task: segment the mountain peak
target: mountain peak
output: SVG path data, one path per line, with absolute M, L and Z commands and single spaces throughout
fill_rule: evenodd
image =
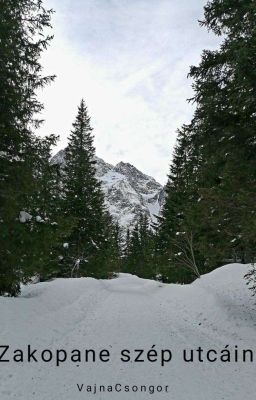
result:
M 102 184 L 102 188 L 105 196 L 105 203 L 112 217 L 124 228 L 133 227 L 138 219 L 139 215 L 142 213 L 146 214 L 152 222 L 155 221 L 155 216 L 159 214 L 163 199 L 163 187 L 153 178 L 143 173 L 130 163 L 120 162 L 114 166 L 106 162 L 99 157 L 95 157 L 96 163 L 96 176 Z M 51 162 L 63 166 L 65 165 L 65 150 L 61 150 L 52 158 Z
M 129 173 L 138 175 L 145 176 L 142 172 L 138 170 L 135 166 L 129 163 L 126 163 L 122 161 L 117 164 L 116 163 L 115 169 L 116 171 L 120 171 L 125 173 Z

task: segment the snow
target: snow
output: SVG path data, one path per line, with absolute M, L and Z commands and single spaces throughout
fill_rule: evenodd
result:
M 143 173 L 129 163 L 120 162 L 115 166 L 107 163 L 99 157 L 95 157 L 96 165 L 96 177 L 101 182 L 103 191 L 105 198 L 105 203 L 108 210 L 114 219 L 125 232 L 127 228 L 131 228 L 135 226 L 139 216 L 142 212 L 147 215 L 152 222 L 157 221 L 155 216 L 159 215 L 163 200 L 162 196 L 163 188 L 155 179 Z M 51 164 L 60 164 L 63 168 L 65 165 L 65 150 L 61 150 L 51 160 Z
M 32 217 L 32 215 L 24 211 L 20 211 L 19 217 L 19 221 L 22 223 L 26 223 L 27 221 L 31 221 Z
M 65 349 L 69 351 L 73 349 L 95 349 L 97 353 L 103 349 L 108 349 L 111 356 L 110 362 L 80 363 L 67 362 L 58 367 L 51 363 L 0 363 L 0 400 L 57 400 L 73 400 L 85 398 L 120 400 L 154 399 L 201 400 L 250 400 L 255 398 L 256 384 L 254 363 L 222 363 L 218 361 L 214 363 L 204 362 L 185 363 L 181 356 L 183 349 L 195 349 L 200 345 L 204 350 L 215 349 L 219 352 L 228 345 L 231 350 L 236 344 L 239 349 L 253 349 L 256 353 L 256 315 L 254 302 L 243 278 L 249 266 L 237 264 L 230 264 L 203 276 L 190 285 L 168 285 L 124 274 L 113 280 L 95 280 L 91 278 L 69 279 L 57 279 L 53 281 L 23 287 L 21 296 L 17 299 L 0 297 L 0 313 L 1 317 L 0 334 L 2 345 L 9 344 L 12 349 L 20 348 L 25 349 L 28 344 L 37 349 Z M 169 385 L 169 393 L 152 394 L 146 393 L 98 393 L 94 395 L 78 391 L 77 385 L 95 385 L 103 385 Z M 150 350 L 154 344 L 156 350 L 171 349 L 173 353 L 173 359 L 163 367 L 159 362 L 125 363 L 120 362 L 120 350 L 125 349 L 141 349 Z
M 161 185 L 157 183 L 154 179 L 143 174 L 134 167 L 129 164 L 126 164 L 121 162 L 106 173 L 99 176 L 102 183 L 102 188 L 105 195 L 105 203 L 110 213 L 123 229 L 125 228 L 134 226 L 141 212 L 142 212 L 150 218 L 153 223 L 156 220 L 155 215 L 159 215 L 160 211 L 159 193 L 162 189 Z

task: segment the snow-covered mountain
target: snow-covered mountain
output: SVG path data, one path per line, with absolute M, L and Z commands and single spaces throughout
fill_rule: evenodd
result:
M 126 228 L 134 225 L 140 213 L 144 213 L 154 222 L 155 216 L 159 214 L 160 209 L 164 199 L 164 191 L 162 186 L 153 178 L 144 174 L 132 165 L 128 163 L 120 162 L 114 166 L 105 162 L 103 159 L 96 157 L 96 174 L 98 179 L 102 182 L 102 186 L 105 196 L 105 203 L 110 213 L 116 221 L 118 221 L 121 227 Z M 65 150 L 61 150 L 53 157 L 51 162 L 56 164 L 65 165 Z

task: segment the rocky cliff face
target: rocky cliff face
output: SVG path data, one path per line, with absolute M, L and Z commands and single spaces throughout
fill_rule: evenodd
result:
M 153 223 L 156 220 L 155 216 L 159 214 L 164 198 L 164 194 L 163 187 L 151 177 L 144 174 L 132 165 L 128 163 L 121 162 L 114 166 L 97 157 L 96 158 L 96 173 L 97 177 L 102 183 L 102 188 L 105 195 L 105 202 L 108 209 L 113 218 L 119 223 L 121 227 L 126 228 L 134 226 L 140 213 L 145 213 Z M 52 163 L 57 163 L 64 167 L 65 163 L 65 150 L 60 150 L 52 159 Z

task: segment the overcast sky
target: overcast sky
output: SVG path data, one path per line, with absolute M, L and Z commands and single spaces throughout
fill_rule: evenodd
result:
M 52 133 L 60 135 L 59 149 L 65 147 L 70 130 L 77 111 L 77 106 L 83 96 L 87 105 L 94 131 L 97 155 L 113 165 L 120 161 L 129 162 L 145 173 L 152 176 L 161 183 L 165 183 L 178 127 L 190 120 L 194 107 L 185 100 L 192 96 L 191 81 L 187 79 L 189 66 L 199 62 L 201 53 L 204 48 L 212 49 L 217 47 L 218 40 L 204 28 L 199 27 L 198 19 L 202 19 L 204 0 L 47 0 L 43 3 L 56 11 L 52 20 L 55 37 L 42 60 L 46 73 L 53 73 L 57 75 L 55 82 L 45 89 L 40 97 L 46 106 L 43 115 L 45 122 L 40 131 L 41 135 Z

